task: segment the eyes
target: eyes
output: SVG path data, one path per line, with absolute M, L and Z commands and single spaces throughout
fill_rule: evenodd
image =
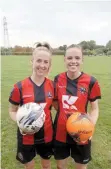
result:
M 46 64 L 50 63 L 49 62 L 49 60 L 47 60 L 37 59 L 36 62 L 38 63 L 42 63 L 42 62 Z
M 71 56 L 67 56 L 67 60 L 72 60 L 74 58 L 76 60 L 80 60 L 82 58 L 79 56 L 74 56 L 76 57 Z

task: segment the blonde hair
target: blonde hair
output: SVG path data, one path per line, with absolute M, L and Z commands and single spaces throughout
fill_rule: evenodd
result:
M 36 42 L 34 45 L 35 47 L 33 51 L 32 57 L 33 56 L 37 53 L 35 52 L 42 51 L 46 51 L 52 55 L 52 49 L 50 45 L 46 42 L 40 43 L 42 42 Z
M 40 43 L 42 42 L 36 42 L 34 45 L 34 47 L 32 55 L 32 61 L 34 57 L 38 51 L 45 51 L 49 53 L 51 57 L 52 55 L 52 49 L 50 45 L 46 42 Z M 49 70 L 46 77 L 48 77 L 50 71 L 51 63 L 52 58 L 50 58 L 50 62 L 49 60 L 50 64 Z

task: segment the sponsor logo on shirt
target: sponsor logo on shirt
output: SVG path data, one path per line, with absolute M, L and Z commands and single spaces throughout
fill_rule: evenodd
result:
M 77 107 L 73 104 L 75 104 L 78 98 L 79 97 L 75 96 L 63 95 L 62 97 L 62 101 L 63 107 L 64 109 L 73 110 L 77 110 Z
M 27 95 L 23 95 L 23 98 L 28 98 L 33 96 L 29 94 L 28 94 Z
M 62 85 L 58 85 L 59 88 L 66 88 L 66 86 Z

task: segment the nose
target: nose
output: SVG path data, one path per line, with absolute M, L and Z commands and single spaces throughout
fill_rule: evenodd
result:
M 41 62 L 40 67 L 42 67 L 43 68 L 45 64 L 43 63 L 45 62 Z
M 76 60 L 73 56 L 72 61 L 72 63 L 76 63 Z

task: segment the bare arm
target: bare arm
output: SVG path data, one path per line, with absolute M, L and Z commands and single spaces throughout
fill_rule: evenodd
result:
M 89 117 L 94 125 L 95 125 L 98 119 L 99 113 L 99 111 L 98 100 L 97 100 L 93 102 L 90 102 L 91 106 L 90 112 L 89 113 Z
M 16 121 L 16 114 L 19 106 L 18 105 L 10 104 L 9 105 L 9 114 L 12 120 L 15 121 Z

